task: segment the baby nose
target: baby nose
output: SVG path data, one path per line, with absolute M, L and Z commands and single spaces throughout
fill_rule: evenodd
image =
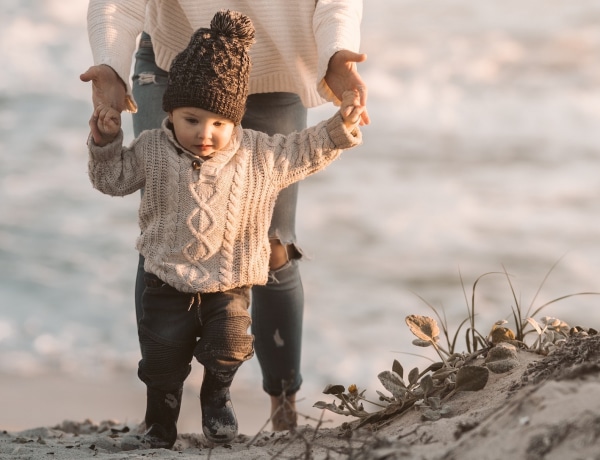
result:
M 197 136 L 200 138 L 204 138 L 209 137 L 210 133 L 210 126 L 207 124 L 200 124 L 198 127 Z

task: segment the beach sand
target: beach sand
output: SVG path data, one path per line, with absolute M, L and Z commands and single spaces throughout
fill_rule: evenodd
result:
M 1 376 L 0 381 L 0 394 L 4 395 L 0 418 L 0 429 L 11 431 L 18 431 L 33 427 L 57 425 L 65 420 L 118 420 L 122 423 L 136 425 L 143 419 L 145 407 L 145 386 L 137 377 L 135 373 L 122 371 L 100 378 L 70 376 L 63 374 L 45 374 L 41 376 L 24 377 L 20 376 Z M 234 381 L 232 391 L 240 423 L 240 432 L 257 433 L 269 418 L 269 397 L 263 391 L 256 391 L 253 397 L 247 397 L 239 387 L 239 381 Z M 202 366 L 196 365 L 186 381 L 178 430 L 182 432 L 192 432 L 201 430 L 200 406 L 198 397 L 202 376 Z
M 182 429 L 173 450 L 142 450 L 125 452 L 120 449 L 120 440 L 135 430 L 141 391 L 122 392 L 124 382 L 115 381 L 85 386 L 74 381 L 62 394 L 53 394 L 54 401 L 48 401 L 40 384 L 26 381 L 2 382 L 2 395 L 11 395 L 8 407 L 12 414 L 19 412 L 18 397 L 30 398 L 39 404 L 40 412 L 55 411 L 39 417 L 49 422 L 18 431 L 6 430 L 0 433 L 0 459 L 72 459 L 101 458 L 114 460 L 148 458 L 173 459 L 250 459 L 293 458 L 324 459 L 328 458 L 379 459 L 417 458 L 422 459 L 597 459 L 600 434 L 600 335 L 570 338 L 566 344 L 545 356 L 525 350 L 518 350 L 516 367 L 505 373 L 491 373 L 485 387 L 478 391 L 459 391 L 447 401 L 451 414 L 436 421 L 424 420 L 422 409 L 412 408 L 402 413 L 386 410 L 378 421 L 359 427 L 359 420 L 348 418 L 348 423 L 326 428 L 302 424 L 296 431 L 273 433 L 266 431 L 254 435 L 243 419 L 255 410 L 264 411 L 263 404 L 256 400 L 257 408 L 237 406 L 242 432 L 230 446 L 210 446 L 198 431 Z M 82 395 L 96 395 L 78 409 L 61 409 L 61 399 Z M 101 412 L 103 398 L 113 399 L 106 409 L 106 421 L 97 422 L 86 420 L 85 411 Z M 35 419 L 31 414 L 22 414 L 22 418 L 14 418 L 14 425 Z M 72 420 L 52 425 L 51 420 Z

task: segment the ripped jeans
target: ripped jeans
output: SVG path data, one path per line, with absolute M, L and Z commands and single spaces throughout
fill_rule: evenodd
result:
M 255 337 L 255 351 L 262 371 L 264 392 L 277 397 L 283 392 L 289 395 L 296 393 L 301 386 L 302 380 L 300 369 L 304 296 L 299 269 L 300 249 L 296 246 L 295 217 L 299 183 L 296 183 L 280 192 L 275 206 L 268 237 L 280 240 L 283 245 L 293 244 L 292 256 L 285 265 L 270 273 L 267 285 L 253 287 L 251 308 L 252 332 Z M 167 72 L 156 66 L 150 37 L 143 33 L 136 56 L 133 83 L 133 95 L 139 110 L 133 116 L 133 126 L 135 135 L 146 129 L 159 128 L 166 115 L 162 110 L 162 98 L 167 82 Z M 307 128 L 307 111 L 296 94 L 288 93 L 265 93 L 249 95 L 245 116 L 242 121 L 242 127 L 265 132 L 271 135 L 278 133 L 286 134 Z M 144 289 L 143 257 L 140 256 L 136 281 L 135 301 L 138 324 L 142 316 L 141 299 Z

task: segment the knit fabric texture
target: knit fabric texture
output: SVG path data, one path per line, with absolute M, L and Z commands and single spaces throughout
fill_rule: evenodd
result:
M 89 177 L 96 189 L 113 196 L 124 196 L 144 188 L 139 211 L 140 234 L 136 247 L 145 258 L 145 269 L 181 292 L 209 292 L 224 291 L 235 287 L 267 283 L 270 251 L 268 231 L 275 200 L 280 190 L 324 168 L 340 155 L 341 150 L 358 145 L 362 140 L 360 129 L 349 133 L 338 111 L 332 118 L 300 132 L 270 137 L 265 134 L 235 126 L 232 142 L 196 167 L 191 164 L 199 159 L 179 146 L 165 119 L 162 129 L 144 131 L 129 147 L 122 147 L 123 132 L 110 144 L 100 148 L 89 139 Z
M 131 96 L 130 76 L 136 45 L 136 38 L 143 30 L 151 35 L 157 65 L 162 69 L 168 71 L 174 57 L 186 47 L 194 31 L 209 24 L 215 12 L 223 8 L 233 9 L 249 16 L 256 30 L 256 42 L 250 49 L 252 64 L 250 79 L 250 94 L 272 92 L 291 92 L 299 95 L 306 107 L 313 107 L 326 102 L 317 90 L 324 85 L 323 78 L 332 55 L 342 49 L 358 52 L 360 41 L 360 26 L 362 14 L 362 0 L 300 0 L 275 2 L 266 0 L 113 0 L 89 0 L 88 16 L 88 32 L 94 65 L 105 64 L 111 66 L 126 84 Z
M 193 35 L 187 47 L 175 57 L 170 68 L 167 86 L 163 99 L 163 111 L 169 112 L 178 107 L 197 107 L 217 114 L 231 120 L 236 124 L 240 123 L 244 114 L 247 96 L 251 63 L 248 51 L 254 40 L 254 28 L 249 18 L 238 12 L 227 10 L 220 10 L 213 18 L 209 28 L 200 28 Z

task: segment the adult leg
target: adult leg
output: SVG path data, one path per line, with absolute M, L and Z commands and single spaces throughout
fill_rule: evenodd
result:
M 155 62 L 155 57 L 150 38 L 147 34 L 142 34 L 136 54 L 132 89 L 133 95 L 138 107 L 138 111 L 132 115 L 134 135 L 137 137 L 143 130 L 159 128 L 166 115 L 162 108 L 162 98 L 166 88 L 168 73 L 157 66 Z M 144 291 L 144 258 L 140 254 L 138 264 L 135 287 L 135 298 L 136 316 L 138 324 L 141 317 L 141 298 Z
M 269 282 L 264 286 L 255 286 L 252 291 L 252 331 L 255 337 L 255 349 L 263 376 L 263 388 L 271 397 L 271 414 L 274 430 L 290 429 L 296 426 L 295 395 L 302 382 L 300 370 L 304 297 L 298 262 L 302 254 L 296 245 L 295 220 L 298 184 L 294 184 L 281 192 L 276 203 L 269 232 L 271 243 L 271 252 Z M 285 134 L 304 129 L 306 125 L 307 112 L 297 95 L 289 93 L 268 93 L 251 95 L 248 100 L 246 113 L 242 123 L 243 127 L 265 132 L 271 135 L 278 133 Z

